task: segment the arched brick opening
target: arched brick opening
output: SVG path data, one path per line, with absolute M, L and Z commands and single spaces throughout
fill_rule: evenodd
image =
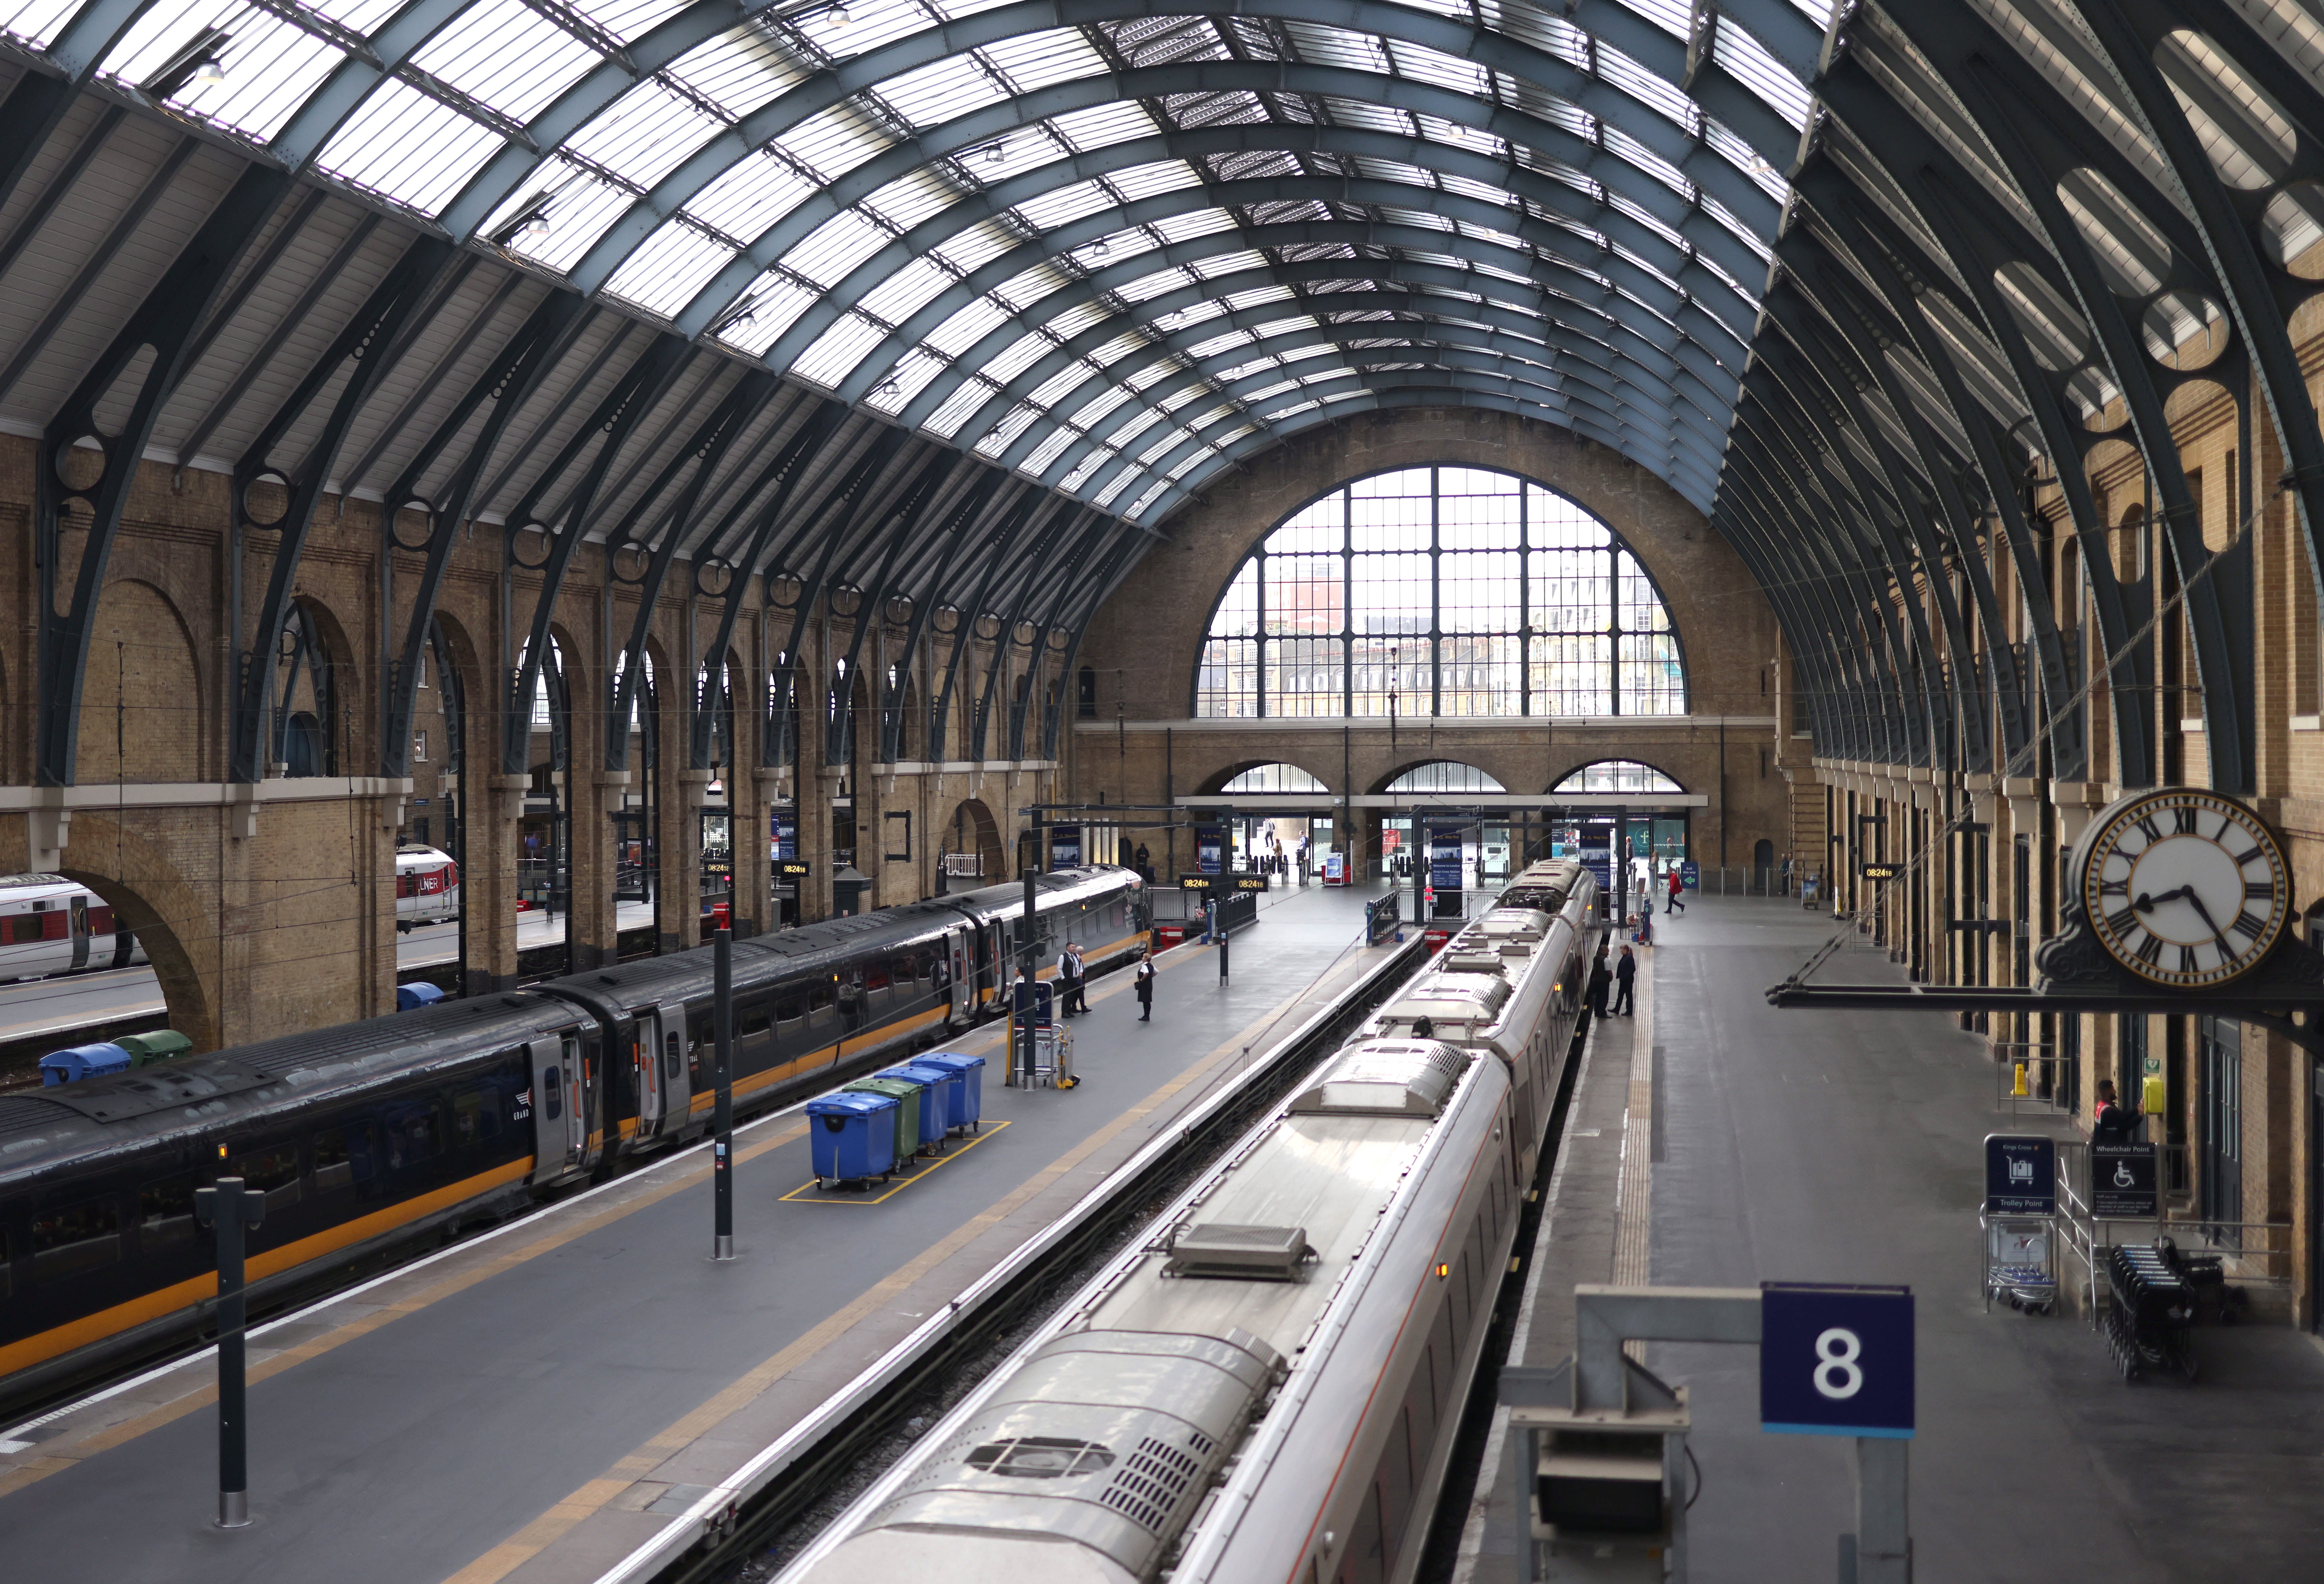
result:
M 947 889 L 962 890 L 1001 882 L 1008 878 L 998 824 L 991 809 L 979 798 L 966 798 L 957 803 L 938 835 L 939 852 L 975 852 L 982 861 L 981 879 L 959 880 Z
M 217 997 L 225 954 L 217 923 L 217 911 L 184 882 L 167 856 L 107 812 L 84 809 L 77 812 L 60 872 L 100 896 L 143 945 L 163 993 L 171 1028 L 189 1036 L 196 1052 L 214 1050 L 221 1044 Z
M 1303 771 L 1323 784 L 1324 790 L 1313 796 L 1337 795 L 1332 785 L 1333 775 L 1312 763 L 1304 763 L 1295 751 L 1234 761 L 1222 769 L 1205 775 L 1196 783 L 1197 795 L 1209 795 L 1222 792 L 1229 782 L 1250 771 L 1280 764 Z
M 202 779 L 209 705 L 193 633 L 176 603 L 159 585 L 139 579 L 118 579 L 105 585 L 94 615 L 87 668 L 83 676 L 73 779 L 78 784 L 182 782 Z

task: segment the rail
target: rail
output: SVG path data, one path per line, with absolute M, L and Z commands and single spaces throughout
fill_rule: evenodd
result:
M 1173 1127 L 1147 1144 L 1048 1228 L 1035 1235 L 824 1403 L 603 1574 L 596 1584 L 695 1584 L 730 1565 L 734 1554 L 791 1522 L 840 1478 L 860 1468 L 863 1453 L 889 1432 L 892 1422 L 955 1360 L 968 1355 L 1054 1291 L 1056 1279 L 1154 1199 L 1158 1185 L 1198 1167 L 1278 1093 L 1277 1084 L 1342 1037 L 1419 966 L 1427 948 L 1416 934 L 1231 1080 L 1200 1101 Z

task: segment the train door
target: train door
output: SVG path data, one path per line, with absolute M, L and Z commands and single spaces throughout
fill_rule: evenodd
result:
M 88 908 L 89 895 L 84 892 L 69 898 L 70 935 L 71 949 L 70 967 L 77 971 L 88 967 L 90 941 Z
M 639 1135 L 642 1137 L 660 1137 L 687 1117 L 690 1097 L 683 1047 L 685 1012 L 681 1005 L 638 1014 L 634 1046 L 640 1099 Z
M 532 1181 L 537 1183 L 550 1182 L 584 1165 L 588 1148 L 587 1114 L 578 1041 L 569 1037 L 535 1040 L 530 1045 L 536 1144 L 535 1167 Z
M 973 994 L 971 972 L 969 931 L 964 927 L 947 930 L 941 949 L 944 953 L 948 972 L 949 1016 L 964 1019 L 973 1012 Z

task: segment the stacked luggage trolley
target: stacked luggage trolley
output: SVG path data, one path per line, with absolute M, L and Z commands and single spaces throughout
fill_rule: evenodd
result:
M 918 1157 L 943 1154 L 951 1137 L 974 1133 L 981 1128 L 982 1057 L 952 1053 L 931 1053 L 857 1081 L 806 1105 L 816 1184 L 820 1190 L 867 1185 L 911 1172 Z
M 2104 1318 L 2105 1337 L 2115 1361 L 2125 1380 L 2135 1379 L 2153 1368 L 2171 1368 L 2193 1380 L 2198 1373 L 2191 1343 L 2195 1311 L 2194 1294 L 2165 1251 L 2158 1248 L 2126 1244 L 2107 1250 L 2106 1265 L 2110 1301 Z

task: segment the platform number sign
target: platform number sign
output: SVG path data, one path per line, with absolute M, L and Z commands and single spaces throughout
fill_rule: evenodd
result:
M 1908 1287 L 1765 1283 L 1761 1301 L 1760 1378 L 1762 1429 L 1767 1432 L 1909 1439 L 1914 1432 L 1914 1303 Z

